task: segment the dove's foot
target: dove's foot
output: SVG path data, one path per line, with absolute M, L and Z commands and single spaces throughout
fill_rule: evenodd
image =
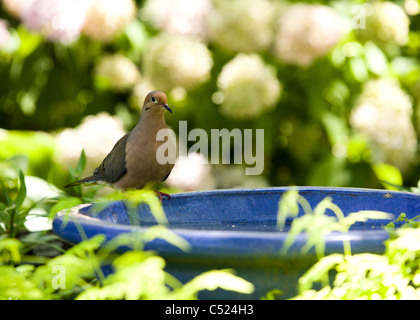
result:
M 167 199 L 170 199 L 171 198 L 169 194 L 165 193 L 155 190 L 154 191 L 157 195 L 160 201 L 161 203 L 164 195 Z

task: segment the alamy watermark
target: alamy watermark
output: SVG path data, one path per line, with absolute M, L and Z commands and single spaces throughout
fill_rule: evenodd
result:
M 366 17 L 367 13 L 366 6 L 364 5 L 354 5 L 352 8 L 352 12 L 351 12 L 353 16 L 351 24 L 353 29 L 366 29 Z
M 178 135 L 171 129 L 163 129 L 158 132 L 155 140 L 165 142 L 156 150 L 156 159 L 160 164 L 175 163 L 178 145 L 178 155 L 187 155 L 191 153 L 200 153 L 207 159 L 207 163 L 216 164 L 247 164 L 245 171 L 245 175 L 258 175 L 262 173 L 264 169 L 264 129 L 245 129 L 241 130 L 237 128 L 229 130 L 225 128 L 221 129 L 211 129 L 210 133 L 210 137 L 204 129 L 198 128 L 194 128 L 188 132 L 187 121 L 180 121 Z M 196 142 L 188 149 L 188 142 Z M 167 139 L 171 138 L 175 145 Z
M 54 265 L 52 268 L 51 272 L 54 274 L 56 274 L 52 279 L 52 280 L 51 284 L 53 289 L 66 289 L 66 271 L 64 266 L 58 265 Z

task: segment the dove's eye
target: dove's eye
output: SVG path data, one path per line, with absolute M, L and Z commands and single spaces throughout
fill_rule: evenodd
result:
M 157 103 L 158 102 L 156 98 L 154 97 L 152 97 L 151 100 L 152 103 Z

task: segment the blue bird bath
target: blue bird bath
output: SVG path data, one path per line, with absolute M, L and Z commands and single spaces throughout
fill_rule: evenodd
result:
M 280 255 L 280 251 L 287 236 L 287 227 L 281 232 L 276 229 L 278 204 L 282 194 L 290 189 L 286 187 L 234 190 L 221 190 L 173 194 L 170 200 L 164 200 L 162 204 L 171 229 L 190 243 L 191 249 L 187 253 L 161 239 L 154 240 L 148 243 L 145 249 L 157 251 L 167 262 L 166 270 L 182 282 L 186 282 L 202 272 L 214 269 L 234 268 L 237 275 L 255 284 L 255 292 L 250 295 L 221 290 L 200 292 L 199 299 L 259 299 L 272 289 L 281 289 L 284 294 L 279 298 L 287 298 L 295 295 L 298 278 L 316 261 L 314 253 L 302 254 L 299 249 L 306 243 L 305 235 L 299 236 L 287 255 Z M 385 247 L 383 242 L 389 238 L 389 233 L 381 228 L 404 212 L 409 220 L 420 214 L 420 195 L 412 193 L 365 189 L 313 187 L 298 187 L 299 192 L 310 204 L 313 208 L 326 197 L 331 197 L 334 203 L 340 207 L 344 214 L 364 210 L 375 210 L 390 213 L 394 216 L 392 220 L 368 220 L 368 222 L 355 224 L 348 233 L 331 233 L 326 238 L 326 253 L 343 252 L 343 240 L 350 240 L 352 253 L 383 253 Z M 82 241 L 78 228 L 82 227 L 88 238 L 103 233 L 108 240 L 127 232 L 144 232 L 148 227 L 157 224 L 146 205 L 140 205 L 138 209 L 141 226 L 132 226 L 123 201 L 109 202 L 106 208 L 99 212 L 95 212 L 90 204 L 72 211 L 69 221 L 60 212 L 53 221 L 53 230 L 61 238 L 74 244 Z M 121 253 L 128 248 L 119 248 Z

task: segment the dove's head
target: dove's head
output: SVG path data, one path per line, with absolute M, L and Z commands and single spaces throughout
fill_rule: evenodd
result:
M 166 94 L 160 91 L 151 91 L 146 97 L 144 101 L 143 110 L 143 112 L 163 112 L 165 109 L 172 113 L 172 109 L 168 106 L 167 102 L 167 98 Z

